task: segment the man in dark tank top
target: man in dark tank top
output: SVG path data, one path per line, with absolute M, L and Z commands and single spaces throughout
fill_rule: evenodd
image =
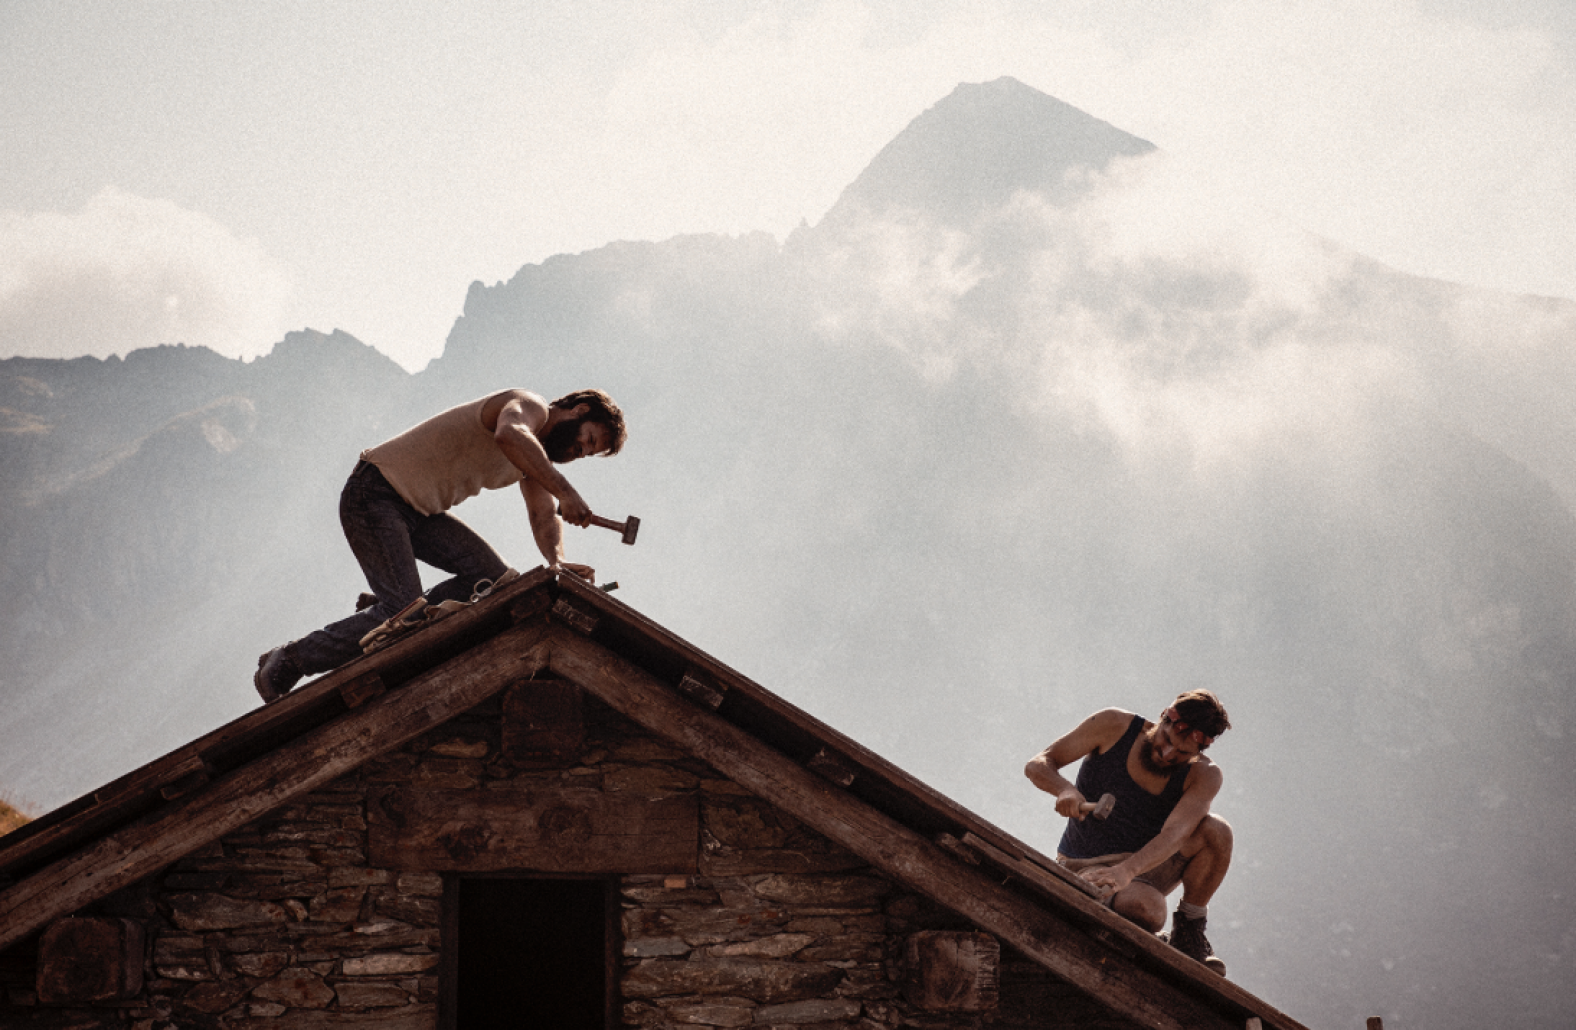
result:
M 1220 768 L 1203 753 L 1231 725 L 1223 706 L 1210 690 L 1183 693 L 1153 722 L 1115 707 L 1096 712 L 1029 761 L 1024 771 L 1033 784 L 1056 798 L 1056 811 L 1069 820 L 1058 849 L 1057 861 L 1103 891 L 1112 909 L 1154 933 L 1165 927 L 1168 895 L 1180 884 L 1184 891 L 1164 940 L 1224 976 L 1225 964 L 1216 958 L 1204 932 L 1208 905 L 1229 868 L 1233 841 L 1230 825 L 1209 810 L 1224 781 Z M 1115 806 L 1106 820 L 1089 818 L 1089 810 L 1107 793 L 1116 797 Z M 1065 778 L 1060 770 L 1082 759 L 1075 783 Z

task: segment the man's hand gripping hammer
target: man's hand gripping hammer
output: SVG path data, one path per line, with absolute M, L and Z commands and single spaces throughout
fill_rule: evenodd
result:
M 1092 816 L 1098 820 L 1104 820 L 1108 818 L 1115 807 L 1116 799 L 1113 794 L 1108 793 L 1103 795 L 1099 802 L 1084 802 L 1079 805 L 1080 811 L 1083 815 Z

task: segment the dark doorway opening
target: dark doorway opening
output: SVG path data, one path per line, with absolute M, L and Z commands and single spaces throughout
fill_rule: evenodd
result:
M 444 946 L 447 959 L 444 1026 L 460 1030 L 604 1030 L 610 1025 L 614 899 L 610 883 L 600 880 L 458 877 L 450 880 L 446 894 L 448 914 Z

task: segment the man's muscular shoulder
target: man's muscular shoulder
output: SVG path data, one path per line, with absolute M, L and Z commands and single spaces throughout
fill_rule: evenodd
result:
M 1100 740 L 1102 751 L 1118 742 L 1127 731 L 1136 713 L 1115 707 L 1100 710 L 1089 717 L 1086 721 L 1086 725 Z
M 1080 756 L 1096 752 L 1105 753 L 1123 737 L 1135 714 L 1118 708 L 1109 708 L 1095 712 L 1084 720 L 1059 743 L 1065 743 Z
M 539 430 L 547 415 L 549 404 L 539 395 L 521 388 L 510 388 L 491 395 L 482 408 L 482 421 L 488 430 L 496 432 L 500 416 L 507 407 L 519 412 L 524 423 L 534 432 Z
M 1212 794 L 1217 793 L 1223 784 L 1223 774 L 1219 766 L 1206 755 L 1200 753 L 1190 765 L 1188 776 L 1184 786 L 1184 790 L 1206 789 Z

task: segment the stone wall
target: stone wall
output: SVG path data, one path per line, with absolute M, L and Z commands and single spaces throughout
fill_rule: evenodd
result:
M 974 931 L 955 917 L 872 872 L 854 857 L 601 705 L 581 698 L 575 733 L 556 736 L 558 751 L 514 743 L 505 695 L 95 905 L 90 915 L 135 918 L 146 930 L 144 982 L 135 998 L 77 1007 L 41 1004 L 33 986 L 37 941 L 0 954 L 0 1027 L 273 1030 L 365 1026 L 399 1030 L 436 1027 L 441 963 L 444 874 L 370 864 L 369 831 L 390 791 L 511 792 L 510 798 L 561 793 L 661 804 L 682 797 L 695 802 L 698 842 L 689 869 L 617 875 L 622 901 L 620 983 L 624 1024 L 654 1030 L 702 1027 L 921 1028 L 1104 1026 L 1110 1016 L 1037 967 L 1004 950 L 987 986 L 990 1007 L 976 1011 L 927 1011 L 905 948 L 921 930 Z

